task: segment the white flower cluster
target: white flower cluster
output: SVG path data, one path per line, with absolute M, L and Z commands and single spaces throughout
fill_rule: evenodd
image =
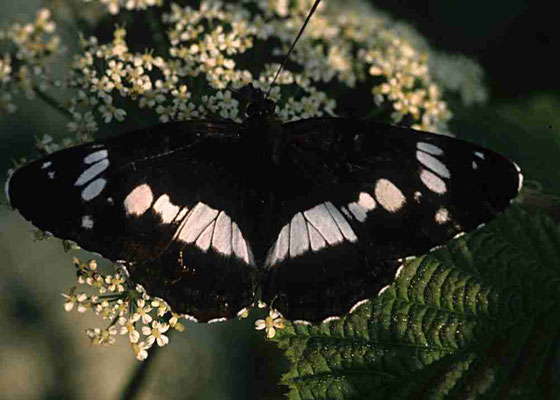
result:
M 160 22 L 168 37 L 167 48 L 159 46 L 160 55 L 149 49 L 141 53 L 131 51 L 126 40 L 127 29 L 120 27 L 115 30 L 112 43 L 100 43 L 96 37 L 82 38 L 82 51 L 74 56 L 70 73 L 62 87 L 76 89 L 69 107 L 71 119 L 67 126 L 78 142 L 91 139 L 101 123 L 124 120 L 128 114 L 148 108 L 160 122 L 201 118 L 209 116 L 242 120 L 242 106 L 229 89 L 236 89 L 251 83 L 266 91 L 282 59 L 304 19 L 312 2 L 308 0 L 284 1 L 245 0 L 239 3 L 224 3 L 213 0 L 203 0 L 198 8 L 182 7 L 172 3 Z M 281 74 L 269 97 L 277 103 L 277 114 L 284 120 L 335 114 L 353 99 L 352 90 L 369 90 L 371 94 L 370 110 L 387 120 L 426 130 L 444 130 L 451 115 L 429 68 L 430 53 L 416 48 L 398 32 L 392 32 L 393 22 L 361 2 L 355 1 L 352 8 L 347 7 L 342 14 L 339 3 L 322 3 L 296 47 L 285 70 Z M 51 55 L 58 46 L 58 37 L 52 37 L 42 48 L 51 51 L 24 51 L 35 47 L 37 34 L 21 35 L 17 42 L 22 50 L 16 53 L 6 53 L 0 60 L 0 83 L 13 80 L 15 75 L 12 57 L 20 57 L 22 61 L 18 68 L 27 71 L 47 54 Z M 42 10 L 34 23 L 10 28 L 12 39 L 21 31 L 52 33 L 54 27 L 47 10 Z M 98 0 L 117 14 L 121 6 L 134 11 L 162 3 L 154 1 Z M 12 92 L 0 89 L 0 106 L 13 112 Z M 454 87 L 477 81 L 470 79 L 460 82 Z M 473 97 L 481 97 L 472 85 Z
M 471 59 L 463 55 L 457 54 L 436 54 L 430 58 L 429 64 L 435 78 L 446 90 L 457 93 L 460 97 L 462 103 L 466 106 L 485 103 L 488 98 L 488 94 L 487 90 L 483 84 L 484 78 L 484 72 L 481 66 Z
M 144 10 L 149 7 L 156 6 L 162 6 L 164 0 L 96 0 L 100 5 L 104 6 L 108 10 L 110 14 L 115 15 L 119 13 L 121 9 L 132 10 Z M 82 0 L 88 2 L 92 2 L 92 0 Z
M 76 310 L 80 313 L 92 311 L 104 320 L 110 321 L 106 328 L 87 328 L 86 334 L 93 344 L 104 344 L 111 345 L 115 344 L 117 335 L 126 335 L 138 360 L 143 361 L 148 357 L 148 351 L 156 342 L 159 347 L 169 344 L 169 338 L 165 333 L 171 328 L 182 332 L 185 328 L 180 319 L 188 319 L 188 317 L 174 312 L 165 301 L 159 298 L 149 296 L 141 285 L 135 285 L 127 279 L 125 271 L 111 275 L 103 275 L 98 271 L 96 261 L 92 260 L 83 263 L 74 257 L 73 263 L 77 270 L 77 284 L 91 288 L 95 294 L 88 294 L 82 291 L 77 293 L 77 287 L 71 287 L 68 292 L 61 295 L 65 298 L 64 309 L 68 312 Z M 254 327 L 258 330 L 265 330 L 268 339 L 274 337 L 277 329 L 283 329 L 285 320 L 275 311 L 271 309 L 266 320 L 257 320 Z M 250 312 L 247 307 L 238 317 L 242 319 L 247 318 Z M 263 302 L 259 302 L 257 307 L 262 308 L 266 306 Z
M 76 292 L 76 287 L 70 288 L 67 294 L 62 294 L 65 299 L 64 308 L 67 312 L 75 309 L 80 313 L 92 311 L 103 319 L 110 321 L 108 327 L 87 329 L 86 333 L 93 344 L 114 344 L 118 334 L 127 336 L 138 360 L 147 359 L 148 351 L 156 342 L 159 347 L 168 344 L 169 338 L 165 334 L 171 327 L 179 331 L 184 331 L 184 325 L 178 321 L 182 316 L 172 312 L 166 302 L 161 299 L 149 296 L 140 285 L 133 285 L 128 281 L 123 273 L 116 273 L 112 275 L 103 275 L 98 272 L 96 261 L 92 260 L 86 263 L 82 263 L 74 257 L 74 264 L 77 269 L 78 284 L 88 286 L 96 292 L 89 295 L 84 292 Z
M 13 97 L 17 92 L 22 92 L 29 98 L 35 98 L 35 90 L 45 90 L 51 82 L 47 78 L 47 70 L 48 64 L 52 58 L 59 50 L 60 38 L 54 34 L 56 26 L 51 19 L 51 12 L 47 9 L 42 9 L 38 11 L 34 22 L 25 24 L 15 23 L 5 29 L 0 29 L 0 49 L 6 49 L 0 56 L 0 112 L 14 113 L 17 109 L 13 102 Z

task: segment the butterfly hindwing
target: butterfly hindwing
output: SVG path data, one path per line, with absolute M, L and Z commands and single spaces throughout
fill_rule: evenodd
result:
M 96 252 L 109 259 L 124 261 L 134 281 L 142 284 L 151 295 L 166 299 L 176 312 L 189 314 L 202 321 L 231 317 L 253 301 L 255 267 L 249 244 L 242 233 L 246 219 L 242 210 L 243 194 L 236 183 L 235 148 L 238 144 L 239 125 L 232 122 L 191 121 L 187 123 L 160 125 L 154 128 L 66 149 L 29 164 L 15 171 L 10 181 L 8 192 L 12 205 L 36 226 L 61 238 L 72 240 L 85 249 Z
M 264 300 L 292 320 L 318 321 L 345 313 L 357 302 L 372 297 L 392 281 L 403 257 L 422 254 L 461 233 L 471 231 L 507 207 L 520 188 L 522 176 L 514 163 L 487 149 L 449 137 L 382 125 L 365 120 L 337 118 L 317 118 L 281 124 L 258 118 L 243 126 L 229 121 L 192 121 L 168 125 L 67 149 L 30 164 L 14 172 L 8 189 L 12 205 L 38 227 L 111 259 L 125 261 L 133 280 L 143 285 L 151 295 L 165 298 L 176 312 L 189 314 L 202 321 L 232 317 L 242 308 L 252 303 L 257 275 Z
M 286 318 L 314 321 L 346 313 L 356 302 L 375 295 L 392 280 L 400 264 L 399 259 L 409 256 L 422 254 L 463 232 L 471 231 L 507 207 L 519 190 L 522 177 L 516 165 L 499 154 L 472 144 L 446 136 L 375 124 L 369 121 L 329 118 L 296 121 L 284 125 L 291 159 L 287 169 L 301 170 L 290 178 L 294 187 L 308 187 L 305 197 L 292 196 L 295 201 L 285 200 L 285 207 L 291 214 L 286 215 L 277 227 L 277 234 L 266 262 L 266 277 L 263 281 L 264 301 L 271 302 Z

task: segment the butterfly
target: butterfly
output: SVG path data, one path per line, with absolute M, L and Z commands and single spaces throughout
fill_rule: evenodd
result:
M 506 208 L 522 187 L 522 174 L 516 164 L 493 151 L 451 137 L 376 123 L 366 119 L 323 117 L 281 123 L 274 113 L 275 104 L 253 87 L 254 100 L 248 105 L 244 124 L 226 120 L 197 120 L 169 123 L 61 150 L 17 169 L 6 184 L 6 193 L 13 207 L 37 227 L 126 266 L 133 281 L 142 285 L 150 295 L 164 298 L 176 313 L 188 314 L 202 323 L 231 318 L 256 301 L 258 295 L 287 319 L 315 322 L 344 314 L 365 299 L 371 298 L 392 282 L 403 258 L 425 253 L 459 235 L 472 230 Z

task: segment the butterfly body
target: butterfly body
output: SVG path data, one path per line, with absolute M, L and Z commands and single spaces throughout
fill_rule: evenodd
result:
M 205 120 L 171 123 L 62 150 L 16 170 L 7 189 L 12 206 L 34 225 L 115 261 L 123 261 L 134 281 L 143 285 L 149 294 L 165 299 L 175 312 L 188 314 L 203 322 L 232 317 L 255 301 L 256 288 L 260 285 L 263 298 L 290 319 L 316 321 L 346 313 L 355 303 L 373 296 L 392 281 L 403 257 L 421 254 L 463 232 L 472 230 L 507 207 L 519 190 L 522 177 L 515 164 L 491 150 L 448 137 L 378 124 L 372 121 L 344 118 L 315 118 L 282 124 L 274 114 L 274 104 L 260 95 L 247 107 L 247 118 L 242 125 L 228 120 Z

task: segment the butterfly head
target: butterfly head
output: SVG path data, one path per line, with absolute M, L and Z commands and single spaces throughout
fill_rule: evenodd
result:
M 246 118 L 263 118 L 275 116 L 275 109 L 276 105 L 274 101 L 267 99 L 264 92 L 257 88 L 251 85 L 248 85 L 240 90 L 246 102 L 247 106 L 245 112 Z
M 246 114 L 247 118 L 262 117 L 267 117 L 274 116 L 275 112 L 275 108 L 276 104 L 272 100 L 266 99 L 261 99 L 263 100 L 253 101 L 247 105 Z

